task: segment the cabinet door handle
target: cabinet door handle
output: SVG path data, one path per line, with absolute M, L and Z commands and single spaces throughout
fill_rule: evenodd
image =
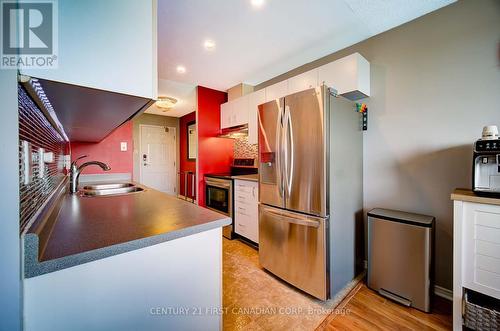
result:
M 254 198 L 256 197 L 255 192 L 255 187 L 253 187 L 252 190 L 252 194 Z

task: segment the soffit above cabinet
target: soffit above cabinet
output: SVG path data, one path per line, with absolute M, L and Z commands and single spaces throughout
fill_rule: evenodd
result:
M 154 101 L 148 98 L 134 96 L 74 85 L 41 79 L 32 78 L 28 80 L 24 79 L 23 84 L 35 101 L 43 96 L 42 107 L 47 108 L 47 101 L 55 114 L 56 122 L 60 123 L 60 128 L 67 136 L 70 141 L 93 142 L 98 142 L 102 140 L 123 123 L 147 109 Z

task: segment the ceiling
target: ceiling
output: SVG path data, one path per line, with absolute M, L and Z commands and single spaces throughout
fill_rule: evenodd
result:
M 165 96 L 172 97 L 178 100 L 178 101 L 172 109 L 165 111 L 153 105 L 145 111 L 146 113 L 174 117 L 180 117 L 196 110 L 196 87 L 195 85 L 160 79 L 158 80 L 158 96 Z
M 220 90 L 225 90 L 241 82 L 256 85 L 292 69 L 376 35 L 454 2 L 456 0 L 264 0 L 264 5 L 260 8 L 253 7 L 250 0 L 158 0 L 158 60 L 159 78 L 204 86 Z M 208 52 L 203 45 L 206 39 L 213 40 L 216 45 L 214 50 Z M 180 75 L 176 69 L 181 64 L 187 71 Z

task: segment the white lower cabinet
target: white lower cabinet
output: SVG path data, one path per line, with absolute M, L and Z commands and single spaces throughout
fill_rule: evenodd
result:
M 463 237 L 463 242 L 462 261 L 464 267 L 462 271 L 463 279 L 463 286 L 478 292 L 500 299 L 500 206 L 474 203 L 464 203 L 463 213 L 465 220 L 462 225 Z
M 256 243 L 259 243 L 258 232 L 258 183 L 254 181 L 240 180 L 235 180 L 234 212 L 235 232 L 240 235 Z
M 487 203 L 497 199 L 487 199 L 473 196 L 473 199 L 468 199 L 471 195 L 463 197 L 458 194 L 452 197 L 454 201 L 454 247 L 453 278 L 453 330 L 462 330 L 463 318 L 463 297 L 464 289 L 472 290 L 496 299 L 500 299 L 500 204 Z

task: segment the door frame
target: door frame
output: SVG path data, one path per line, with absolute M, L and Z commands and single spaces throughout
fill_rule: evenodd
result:
M 178 186 L 177 174 L 178 170 L 177 149 L 177 132 L 176 127 L 169 126 L 165 125 L 157 125 L 143 124 L 139 124 L 139 154 L 138 158 L 139 162 L 139 181 L 142 185 L 143 174 L 142 165 L 142 132 L 143 128 L 169 128 L 169 130 L 173 130 L 175 139 L 174 148 L 175 161 L 174 186 L 174 190 L 175 190 L 174 194 L 177 195 L 179 190 L 177 190 Z

